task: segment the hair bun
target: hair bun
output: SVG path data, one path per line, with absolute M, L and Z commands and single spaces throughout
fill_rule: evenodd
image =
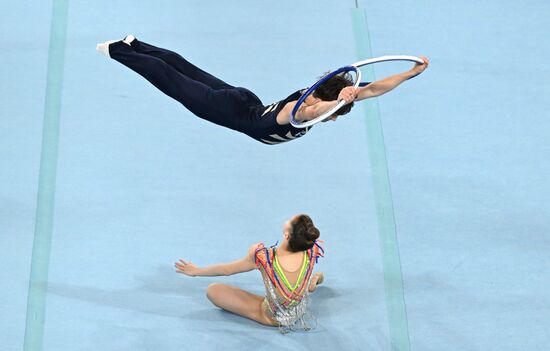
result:
M 306 236 L 309 242 L 310 241 L 315 241 L 320 235 L 320 233 L 318 229 L 313 225 L 310 225 L 312 226 L 308 228 Z
M 303 214 L 298 216 L 296 220 L 294 220 L 293 225 L 292 232 L 291 236 L 289 240 L 289 245 L 292 251 L 302 251 L 310 249 L 315 243 L 315 241 L 320 237 L 320 232 L 318 228 L 316 228 L 311 219 L 308 215 Z

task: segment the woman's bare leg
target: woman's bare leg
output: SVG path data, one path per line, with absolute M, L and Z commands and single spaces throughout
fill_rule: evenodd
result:
M 272 326 L 273 324 L 271 320 L 267 317 L 262 307 L 262 304 L 264 297 L 250 293 L 231 285 L 216 283 L 208 285 L 207 292 L 207 297 L 216 306 L 228 311 L 263 324 Z

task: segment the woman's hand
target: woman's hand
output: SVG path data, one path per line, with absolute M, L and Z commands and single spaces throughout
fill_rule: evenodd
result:
M 428 58 L 424 56 L 420 56 L 420 58 L 425 62 L 422 64 L 416 63 L 414 67 L 411 70 L 415 77 L 416 76 L 420 74 L 427 68 L 428 68 L 429 63 L 429 59 Z
M 189 261 L 185 261 L 181 259 L 179 261 L 175 263 L 176 272 L 190 276 L 196 276 L 199 272 L 199 268 Z
M 350 86 L 343 88 L 340 92 L 338 96 L 338 100 L 343 100 L 348 104 L 354 101 L 357 96 L 358 92 L 357 90 L 358 89 L 353 86 Z

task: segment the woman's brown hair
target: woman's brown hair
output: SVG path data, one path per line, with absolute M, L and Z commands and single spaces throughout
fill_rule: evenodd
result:
M 304 251 L 309 249 L 314 246 L 315 241 L 320 235 L 320 233 L 313 223 L 312 219 L 307 215 L 301 213 L 292 223 L 292 230 L 290 234 L 289 241 L 288 245 L 290 250 L 294 252 Z
M 339 94 L 342 89 L 348 86 L 352 86 L 354 82 L 353 81 L 349 73 L 342 73 L 344 74 L 339 74 L 332 77 L 322 84 L 313 92 L 313 96 L 320 99 L 324 101 L 330 101 L 337 100 Z M 353 106 L 353 102 L 346 105 L 337 110 L 334 114 L 340 116 L 349 113 Z

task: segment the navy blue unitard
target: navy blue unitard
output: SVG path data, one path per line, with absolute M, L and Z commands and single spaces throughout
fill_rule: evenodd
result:
M 248 89 L 232 86 L 191 64 L 177 53 L 135 40 L 129 45 L 121 41 L 109 44 L 109 52 L 111 57 L 141 75 L 161 91 L 181 103 L 196 116 L 214 123 L 243 133 L 265 144 L 277 144 L 295 139 L 307 133 L 311 128 L 296 128 L 289 124 L 281 125 L 277 123 L 276 117 L 286 103 L 298 100 L 302 91 L 297 91 L 281 101 L 265 106 L 257 96 Z

